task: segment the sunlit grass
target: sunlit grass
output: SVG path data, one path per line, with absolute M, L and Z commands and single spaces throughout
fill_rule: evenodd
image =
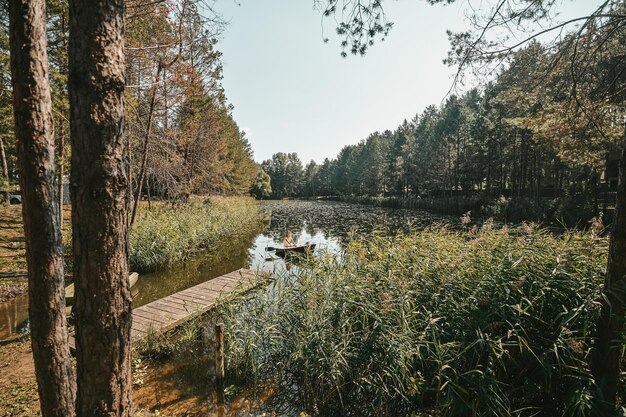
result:
M 606 262 L 607 241 L 594 232 L 569 232 L 559 236 L 525 225 L 517 229 L 494 229 L 488 222 L 483 228 L 457 232 L 441 229 L 394 237 L 374 236 L 365 240 L 351 240 L 341 263 L 331 256 L 323 256 L 295 275 L 279 277 L 273 287 L 237 304 L 228 304 L 225 310 L 228 369 L 241 381 L 275 381 L 280 397 L 316 415 L 550 416 L 577 416 L 588 415 L 591 390 L 595 389 L 589 366 L 592 337 Z

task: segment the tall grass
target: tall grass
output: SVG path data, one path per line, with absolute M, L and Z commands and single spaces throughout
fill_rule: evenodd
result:
M 262 220 L 262 215 L 259 205 L 251 198 L 216 198 L 203 201 L 192 201 L 188 204 L 173 207 L 165 204 L 158 205 L 149 210 L 145 207 L 138 212 L 138 216 L 129 238 L 129 263 L 132 270 L 144 272 L 160 269 L 184 261 L 197 252 L 210 249 L 212 245 L 227 244 L 229 239 L 259 228 Z
M 323 256 L 293 275 L 278 278 L 272 288 L 226 309 L 228 370 L 243 380 L 275 381 L 278 396 L 314 415 L 515 416 L 589 416 L 591 391 L 595 388 L 589 365 L 594 326 L 606 261 L 607 241 L 593 232 L 567 233 L 559 236 L 525 225 L 518 229 L 494 229 L 488 222 L 482 229 L 459 232 L 440 229 L 393 237 L 374 236 L 368 240 L 351 240 L 340 262 L 332 256 Z

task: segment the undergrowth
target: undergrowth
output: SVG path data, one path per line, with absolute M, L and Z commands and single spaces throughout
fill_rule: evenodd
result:
M 314 415 L 515 416 L 589 416 L 594 381 L 590 371 L 590 349 L 607 257 L 607 240 L 595 232 L 568 232 L 558 236 L 525 224 L 517 229 L 496 229 L 488 222 L 480 229 L 460 231 L 432 229 L 414 234 L 389 237 L 375 235 L 366 240 L 352 239 L 340 261 L 334 256 L 319 256 L 307 266 L 277 278 L 273 286 L 239 302 L 225 305 L 228 369 L 237 381 L 275 382 L 277 396 Z

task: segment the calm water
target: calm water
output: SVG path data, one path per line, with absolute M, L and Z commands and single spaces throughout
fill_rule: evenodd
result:
M 418 210 L 392 209 L 333 202 L 295 201 L 271 201 L 262 203 L 262 207 L 272 213 L 269 224 L 258 225 L 258 230 L 234 238 L 227 242 L 221 242 L 205 254 L 188 261 L 179 267 L 149 274 L 143 274 L 133 289 L 133 306 L 137 307 L 166 296 L 243 267 L 271 272 L 278 268 L 284 268 L 283 260 L 274 258 L 265 248 L 270 247 L 280 247 L 286 230 L 291 230 L 298 244 L 315 243 L 321 248 L 338 252 L 351 233 L 366 234 L 375 230 L 387 233 L 393 233 L 399 230 L 420 229 L 435 223 L 454 222 L 455 218 L 441 216 Z M 0 304 L 0 341 L 11 339 L 28 331 L 28 294 L 23 294 L 6 303 Z

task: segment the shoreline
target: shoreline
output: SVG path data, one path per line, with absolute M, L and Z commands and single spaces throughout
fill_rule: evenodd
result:
M 19 280 L 22 282 L 12 282 L 9 280 L 7 280 L 11 282 L 0 282 L 0 303 L 5 303 L 13 299 L 18 296 L 23 294 L 28 291 L 28 284 L 27 279 L 23 278 Z
M 534 198 L 530 197 L 498 197 L 482 195 L 451 197 L 429 197 L 425 198 L 388 196 L 389 197 L 357 196 L 317 196 L 288 198 L 284 200 L 317 201 L 325 201 L 397 209 L 421 210 L 435 214 L 454 216 L 463 216 L 468 215 L 473 219 L 481 219 L 485 220 L 490 218 L 506 223 L 515 223 L 530 222 L 539 223 L 545 226 L 556 226 L 562 228 L 587 229 L 589 224 L 597 222 L 599 218 L 605 226 L 611 226 L 614 207 L 607 207 L 607 212 L 603 214 L 600 210 L 586 205 L 580 208 L 577 204 L 582 203 L 572 198 L 560 197 L 553 198 L 543 197 Z M 268 199 L 264 201 L 279 201 L 282 199 Z

